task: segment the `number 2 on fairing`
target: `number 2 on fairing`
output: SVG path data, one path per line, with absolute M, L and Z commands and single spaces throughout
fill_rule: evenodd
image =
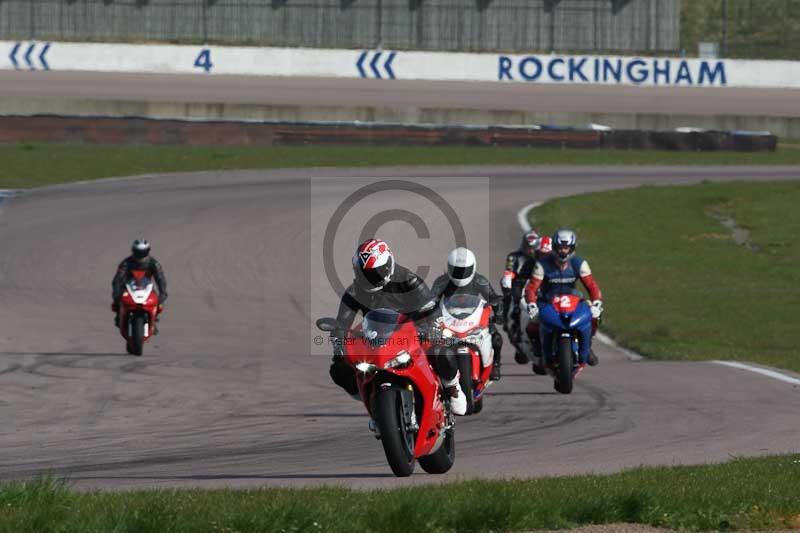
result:
M 210 55 L 211 53 L 210 49 L 204 49 L 199 53 L 193 65 L 197 68 L 203 68 L 206 72 L 210 72 L 213 66 Z

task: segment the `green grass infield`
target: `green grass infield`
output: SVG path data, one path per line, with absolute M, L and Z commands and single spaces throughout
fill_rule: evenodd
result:
M 574 196 L 545 203 L 530 214 L 535 228 L 548 233 L 561 226 L 574 228 L 578 236 L 578 254 L 588 261 L 604 293 L 605 305 L 602 328 L 623 345 L 653 359 L 701 360 L 714 359 L 740 360 L 800 371 L 800 329 L 797 325 L 800 304 L 800 183 L 706 183 L 688 186 L 647 187 Z
M 472 481 L 393 490 L 359 492 L 336 488 L 227 490 L 156 490 L 129 492 L 77 492 L 53 481 L 0 484 L 0 532 L 195 532 L 305 531 L 336 532 L 370 531 L 397 532 L 495 532 L 566 528 L 590 524 L 635 523 L 689 530 L 775 529 L 800 527 L 800 500 L 796 485 L 800 472 L 800 455 L 735 460 L 730 463 L 692 467 L 639 468 L 605 476 L 586 476 L 504 481 Z
M 171 172 L 292 167 L 352 167 L 418 165 L 554 165 L 563 164 L 586 165 L 786 165 L 800 164 L 800 146 L 788 142 L 774 153 L 690 152 L 559 149 L 502 148 L 463 146 L 441 147 L 399 146 L 287 146 L 280 147 L 242 146 L 158 146 L 136 145 L 127 146 L 62 144 L 18 144 L 0 145 L 0 188 L 22 189 L 52 184 L 109 177 Z

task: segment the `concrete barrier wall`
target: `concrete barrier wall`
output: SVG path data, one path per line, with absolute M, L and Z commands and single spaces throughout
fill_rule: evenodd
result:
M 70 116 L 144 117 L 167 119 L 195 120 L 270 121 L 304 122 L 308 121 L 383 122 L 410 124 L 433 124 L 512 125 L 555 124 L 566 126 L 583 127 L 591 123 L 606 125 L 616 129 L 634 129 L 661 130 L 690 127 L 718 130 L 736 130 L 769 131 L 781 137 L 800 139 L 800 118 L 740 115 L 716 116 L 637 113 L 537 112 L 498 110 L 425 108 L 417 107 L 362 107 L 272 105 L 127 101 L 107 100 L 56 99 L 29 97 L 8 97 L 0 99 L 0 115 L 25 115 L 48 114 Z
M 779 61 L 723 60 L 608 56 L 520 55 L 427 52 L 380 50 L 352 50 L 145 45 L 94 43 L 30 42 L 0 41 L 0 69 L 53 70 L 117 72 L 192 73 L 200 75 L 298 76 L 397 79 L 586 84 L 661 86 L 706 86 L 800 88 L 800 62 Z

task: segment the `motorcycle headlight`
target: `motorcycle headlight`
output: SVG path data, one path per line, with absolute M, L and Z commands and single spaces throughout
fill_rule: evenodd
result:
M 399 352 L 396 357 L 388 361 L 384 366 L 385 369 L 396 368 L 405 368 L 410 365 L 412 359 L 411 354 L 404 350 Z
M 365 374 L 371 373 L 377 371 L 377 366 L 373 364 L 365 362 L 356 363 L 355 367 L 357 370 Z
M 445 338 L 449 338 L 453 337 L 453 333 L 451 330 L 447 329 L 443 329 L 442 334 L 443 337 Z

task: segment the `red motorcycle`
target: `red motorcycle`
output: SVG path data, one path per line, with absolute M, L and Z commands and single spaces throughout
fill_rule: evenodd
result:
M 125 290 L 120 301 L 120 333 L 127 342 L 126 348 L 128 353 L 134 355 L 142 355 L 144 343 L 152 336 L 159 309 L 159 300 L 152 277 L 147 275 L 145 271 L 139 270 L 132 270 L 126 282 Z
M 440 300 L 442 334 L 448 344 L 456 346 L 461 388 L 467 399 L 467 415 L 479 413 L 483 406 L 483 394 L 486 388 L 491 382 L 489 378 L 493 365 L 493 350 L 489 325 L 493 307 L 479 295 L 457 293 Z
M 440 380 L 426 354 L 426 344 L 421 341 L 414 323 L 404 315 L 389 309 L 375 309 L 367 313 L 359 326 L 349 331 L 344 343 L 345 361 L 356 370 L 356 378 L 360 395 L 371 418 L 370 427 L 381 441 L 391 470 L 398 478 L 412 475 L 417 460 L 425 472 L 436 474 L 447 472 L 453 465 L 455 457 L 454 418 Z M 334 318 L 320 318 L 316 323 L 319 330 L 331 332 L 340 327 Z

